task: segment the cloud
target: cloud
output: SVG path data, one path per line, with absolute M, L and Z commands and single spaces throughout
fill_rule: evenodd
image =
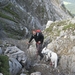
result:
M 70 4 L 72 3 L 64 1 L 62 2 L 66 5 Z

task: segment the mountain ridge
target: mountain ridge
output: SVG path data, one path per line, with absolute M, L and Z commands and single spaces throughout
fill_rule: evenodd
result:
M 0 20 L 0 25 L 2 25 L 2 29 L 4 33 L 5 32 L 8 37 L 16 38 L 20 39 L 29 35 L 31 30 L 34 28 L 38 28 L 36 29 L 40 28 L 41 30 L 45 28 L 45 24 L 46 24 L 48 20 L 57 21 L 55 20 L 60 20 L 68 18 L 71 18 L 70 14 L 68 12 L 65 8 L 63 8 L 62 4 L 60 4 L 59 0 L 55 1 L 56 0 L 46 0 L 48 1 L 42 0 L 37 0 L 39 1 L 35 0 L 36 1 L 30 0 L 32 1 L 26 0 L 28 1 L 24 0 L 26 1 L 20 0 L 22 1 L 18 0 L 9 0 L 11 1 L 7 0 L 8 1 L 4 0 L 1 0 L 0 10 L 1 12 L 0 11 L 0 16 L 1 22 Z M 13 32 L 11 36 L 11 31 L 10 31 L 11 29 L 14 33 L 15 31 L 17 35 L 15 37 L 15 35 Z M 26 32 L 26 31 L 27 28 L 27 31 L 30 31 L 28 32 Z M 20 36 L 21 35 L 23 36 Z

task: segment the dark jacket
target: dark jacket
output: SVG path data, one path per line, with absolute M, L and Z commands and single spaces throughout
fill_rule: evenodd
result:
M 42 33 L 36 33 L 36 35 L 32 35 L 29 41 L 29 44 L 32 40 L 33 38 L 36 42 L 37 44 L 39 40 L 41 43 L 42 44 L 44 40 L 44 37 Z

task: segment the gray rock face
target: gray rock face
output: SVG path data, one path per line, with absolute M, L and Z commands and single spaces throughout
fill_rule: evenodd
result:
M 11 47 L 7 47 L 7 48 L 4 54 L 8 56 L 9 57 L 11 57 L 17 59 L 22 65 L 26 63 L 27 57 L 25 55 L 24 51 L 21 50 L 15 46 Z
M 75 68 L 73 65 L 75 64 L 74 60 L 75 56 L 74 54 L 75 54 L 74 48 L 75 50 L 74 45 L 74 40 L 73 42 L 70 38 L 71 34 L 70 37 L 68 33 L 68 36 L 66 32 L 66 36 L 61 37 L 57 40 L 53 41 L 49 44 L 48 43 L 48 48 L 56 52 L 61 56 L 60 63 L 61 66 L 64 71 L 64 69 L 68 69 L 72 72 L 75 72 L 74 70 Z
M 22 67 L 22 65 L 14 58 L 9 58 L 9 63 L 10 69 L 9 67 L 10 73 L 11 75 L 15 75 L 20 72 L 18 71 L 21 71 Z
M 2 50 L 0 46 L 0 54 L 2 54 Z
M 70 71 L 71 72 L 75 72 L 74 68 L 75 70 L 75 65 L 74 67 L 75 63 L 74 61 L 75 61 L 74 57 L 75 59 L 75 55 L 73 54 L 69 54 L 71 55 L 64 55 L 66 56 L 62 55 L 61 57 L 60 64 L 62 68 L 63 69 L 67 69 L 67 67 Z M 64 60 L 64 61 L 63 62 L 63 60 Z M 63 64 L 63 65 L 62 66 L 62 64 Z
M 9 2 L 9 0 L 0 0 L 0 8 L 6 6 Z
M 26 58 L 24 51 L 21 50 L 15 46 L 11 46 L 13 47 L 7 47 L 6 51 L 3 53 L 9 57 L 9 62 L 10 70 L 9 68 L 11 75 L 16 75 L 16 74 L 20 72 L 18 71 L 21 71 L 22 67 L 26 68 L 25 67 L 27 63 L 26 64 L 27 60 L 27 56 Z
M 21 6 L 22 8 L 23 6 L 26 11 L 27 12 L 33 17 L 31 18 L 31 20 L 32 18 L 31 23 L 33 23 L 33 27 L 35 24 L 40 27 L 40 25 L 42 25 L 47 24 L 45 23 L 49 20 L 56 21 L 54 20 L 59 20 L 67 18 L 70 18 L 70 16 L 65 16 L 67 15 L 62 9 L 61 10 L 62 4 L 60 8 L 60 5 L 59 7 L 60 3 L 59 4 L 55 1 L 53 0 L 44 0 L 32 1 L 34 0 L 31 1 L 27 0 L 29 1 L 24 1 L 24 2 L 23 4 L 23 0 L 20 2 L 20 0 L 16 0 L 16 2 L 18 2 Z M 55 2 L 58 4 L 57 6 L 55 3 Z M 52 1 L 54 1 L 54 5 L 53 2 Z M 60 17 L 61 14 L 62 17 Z M 63 15 L 64 13 L 64 17 Z M 39 21 L 39 25 L 38 23 Z M 24 3 L 25 3 L 25 4 L 24 5 Z M 59 14 L 60 14 L 60 15 L 59 16 Z M 35 20 L 37 21 L 34 21 Z
M 66 19 L 65 23 L 64 21 L 61 21 L 66 24 L 62 25 L 62 23 L 60 22 L 55 22 L 55 24 L 52 24 L 53 27 L 52 28 L 50 32 L 51 32 L 51 35 L 48 31 L 48 35 L 46 31 L 46 34 L 46 36 L 47 34 L 49 38 L 49 35 L 51 40 L 52 38 L 52 42 L 50 42 L 47 46 L 47 48 L 57 53 L 60 58 L 58 59 L 60 59 L 59 62 L 60 65 L 58 65 L 58 66 L 60 70 L 60 71 L 62 70 L 63 72 L 64 70 L 69 72 L 67 73 L 70 75 L 72 75 L 70 74 L 75 72 L 74 68 L 75 70 L 75 67 L 72 65 L 75 65 L 75 61 L 74 63 L 75 59 L 74 60 L 75 56 L 75 34 L 74 29 L 73 29 L 75 26 L 74 25 L 73 23 L 72 20 L 67 21 Z M 73 26 L 74 26 L 74 27 L 72 27 L 71 28 L 70 22 L 72 25 Z M 58 31 L 60 31 L 59 33 L 58 35 Z M 51 25 L 50 26 L 49 28 L 51 28 Z M 61 69 L 60 69 L 60 68 L 61 66 Z M 63 29 L 64 28 L 66 29 Z M 64 73 L 65 75 L 65 72 Z
M 58 4 L 57 1 L 53 0 L 31 0 L 31 1 L 29 0 L 25 1 L 27 0 L 23 1 L 25 0 L 9 0 L 11 1 L 7 0 L 8 1 L 4 0 L 1 0 L 1 3 L 8 2 L 9 2 L 8 5 L 4 5 L 4 8 L 1 8 L 1 14 L 6 14 L 4 15 L 8 17 L 2 17 L 1 15 L 0 20 L 0 25 L 3 27 L 1 28 L 7 35 L 8 35 L 7 33 L 8 33 L 13 35 L 17 35 L 12 37 L 15 38 L 13 37 L 19 38 L 23 38 L 24 36 L 26 37 L 29 32 L 30 34 L 31 29 L 36 28 L 44 29 L 43 28 L 44 25 L 45 27 L 45 23 L 46 24 L 48 20 L 54 21 L 59 20 L 70 18 L 72 17 L 68 14 L 68 13 L 66 9 L 64 10 L 66 11 L 62 10 L 62 8 L 64 9 L 61 4 L 61 7 L 60 5 L 60 1 Z M 3 30 L 3 28 L 8 28 L 7 29 L 7 32 L 6 31 L 6 29 Z M 9 36 L 11 37 L 10 34 Z

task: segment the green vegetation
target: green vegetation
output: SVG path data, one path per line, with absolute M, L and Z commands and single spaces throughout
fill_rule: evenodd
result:
M 70 29 L 75 30 L 75 24 L 73 24 L 68 20 L 66 21 L 56 22 L 51 24 L 49 28 L 46 29 L 46 32 L 49 33 L 50 32 L 51 33 L 54 26 L 63 26 L 63 30 L 69 29 L 68 30 Z M 56 30 L 54 31 L 56 31 L 60 33 L 60 31 Z
M 6 14 L 2 12 L 0 12 L 0 17 L 10 20 L 16 22 L 14 18 L 15 17 L 18 18 L 20 17 L 18 15 L 15 11 L 14 13 L 13 6 L 15 8 L 14 5 L 12 5 L 11 3 L 9 4 L 3 8 L 1 8 L 1 10 L 6 12 L 14 16 L 14 17 L 11 17 Z M 17 9 L 15 9 L 15 10 L 16 10 Z
M 54 28 L 55 23 L 52 23 L 49 28 L 46 29 L 46 32 L 52 32 L 53 26 Z
M 75 30 L 75 24 L 69 23 L 69 25 L 64 26 L 63 30 L 69 29 L 68 30 L 70 29 Z
M 6 15 L 1 12 L 0 13 L 0 17 L 10 20 L 15 22 L 15 20 L 9 16 Z
M 9 72 L 9 61 L 7 56 L 1 55 L 0 56 L 0 73 L 3 73 L 3 75 L 10 75 Z
M 67 24 L 67 21 L 62 21 L 58 22 L 55 22 L 51 24 L 49 28 L 46 29 L 46 32 L 52 32 L 53 27 L 56 26 L 63 26 Z
M 2 9 L 13 15 L 14 17 L 19 18 L 18 14 L 13 11 L 12 8 L 15 6 L 13 5 L 11 3 L 9 4 L 5 7 Z
M 63 20 L 65 21 L 56 22 L 52 23 L 49 27 L 50 28 L 45 29 L 45 35 L 46 33 L 45 38 L 48 36 L 52 37 L 52 39 L 54 35 L 54 39 L 55 38 L 60 35 L 61 30 L 65 30 L 63 31 L 68 30 L 70 30 L 70 28 L 73 32 L 75 29 L 75 22 L 74 24 L 70 22 L 72 21 L 69 20 Z
M 66 25 L 67 21 L 63 20 L 64 21 L 57 22 L 54 24 L 58 26 L 62 26 Z
M 44 6 L 42 6 L 38 5 L 36 9 L 36 12 L 40 18 L 44 18 L 45 9 Z
M 6 31 L 9 38 L 21 39 L 25 34 L 25 30 L 16 30 L 12 28 L 8 27 L 4 25 L 3 27 L 5 31 L 5 33 Z

